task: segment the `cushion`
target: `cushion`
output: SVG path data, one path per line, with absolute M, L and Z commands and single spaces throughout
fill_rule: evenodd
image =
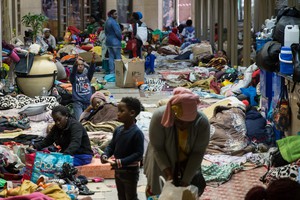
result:
M 27 116 L 31 116 L 40 114 L 47 111 L 46 109 L 48 105 L 49 104 L 43 103 L 38 103 L 34 104 L 29 104 L 23 107 L 18 113 L 21 114 L 26 114 Z

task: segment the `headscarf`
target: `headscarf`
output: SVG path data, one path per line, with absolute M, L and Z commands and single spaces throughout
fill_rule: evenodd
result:
M 138 11 L 136 13 L 138 14 L 139 18 L 140 21 L 143 17 L 142 13 Z
M 199 96 L 194 94 L 188 89 L 181 87 L 177 87 L 179 88 L 174 89 L 173 93 L 174 95 L 168 102 L 164 113 L 162 118 L 161 123 L 164 127 L 171 127 L 174 123 L 174 118 L 176 117 L 181 120 L 184 121 L 194 121 L 196 118 L 198 112 L 197 109 L 198 104 L 200 103 Z
M 98 98 L 104 101 L 104 102 L 108 102 L 107 101 L 105 96 L 102 92 L 98 91 L 96 92 L 91 96 L 90 100 L 91 104 L 94 98 Z

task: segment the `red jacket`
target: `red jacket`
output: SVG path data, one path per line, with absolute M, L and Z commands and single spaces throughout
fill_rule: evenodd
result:
M 171 32 L 169 35 L 169 41 L 168 39 L 169 44 L 173 45 L 178 46 L 180 47 L 181 45 L 181 41 L 180 40 L 175 33 Z

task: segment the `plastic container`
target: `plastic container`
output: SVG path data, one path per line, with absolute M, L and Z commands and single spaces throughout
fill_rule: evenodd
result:
M 109 98 L 110 103 L 115 104 L 115 99 L 113 95 L 110 95 Z
M 256 51 L 260 50 L 267 42 L 273 40 L 270 38 L 261 38 L 263 39 L 256 38 Z
M 41 96 L 48 96 L 48 92 L 45 87 L 43 87 L 41 92 Z
M 280 65 L 280 72 L 284 74 L 289 75 L 293 74 L 293 59 L 292 52 L 290 47 L 285 46 L 281 48 L 281 51 L 279 55 Z
M 299 43 L 299 26 L 297 25 L 287 25 L 285 26 L 284 35 L 284 46 L 288 47 L 292 46 L 290 45 L 294 43 Z
M 20 58 L 14 50 L 12 50 L 9 55 L 10 58 L 15 62 L 16 62 L 16 63 L 20 61 Z

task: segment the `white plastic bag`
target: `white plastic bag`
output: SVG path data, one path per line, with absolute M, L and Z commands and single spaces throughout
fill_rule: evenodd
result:
M 160 181 L 161 179 L 160 186 L 162 189 L 162 191 L 159 197 L 159 200 L 196 200 L 199 198 L 198 195 L 198 189 L 196 186 L 192 185 L 185 187 L 177 187 L 171 183 L 173 182 L 171 181 L 165 181 L 165 180 L 161 175 L 160 177 Z M 161 181 L 162 182 L 164 183 L 164 186 L 162 187 Z
M 36 55 L 40 52 L 41 46 L 40 45 L 35 43 L 35 44 L 30 45 L 29 50 L 29 52 L 35 54 Z
M 147 27 L 144 23 L 140 26 L 137 24 L 136 23 L 137 28 L 136 37 L 143 42 L 143 45 L 147 40 L 148 34 Z

